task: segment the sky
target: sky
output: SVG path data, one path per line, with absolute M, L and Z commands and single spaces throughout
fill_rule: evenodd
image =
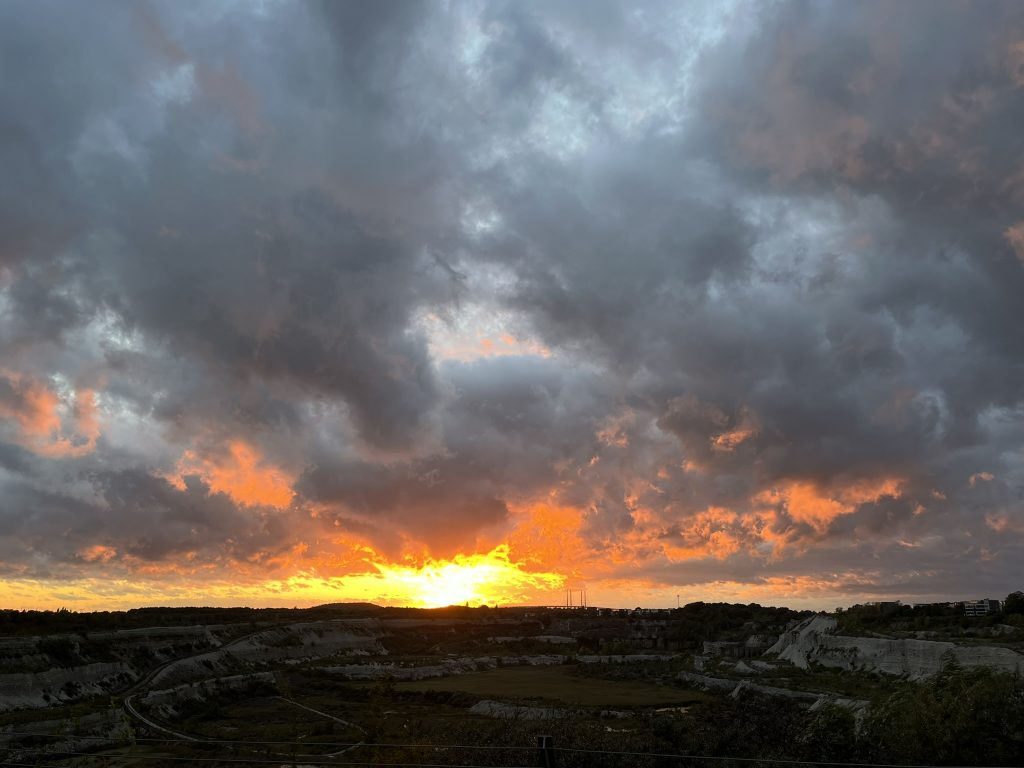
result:
M 543 0 L 400 2 L 4 0 L 0 19 L 0 606 L 107 610 L 145 605 L 308 605 L 357 599 L 400 605 L 564 603 L 566 588 L 586 587 L 590 604 L 627 607 L 719 600 L 824 608 L 873 599 L 920 601 L 1004 596 L 1024 584 L 1024 3 L 933 0 L 809 2 Z

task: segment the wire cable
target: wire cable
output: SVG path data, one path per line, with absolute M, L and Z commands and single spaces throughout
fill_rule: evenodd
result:
M 226 763 L 252 765 L 268 765 L 281 766 L 283 762 L 293 762 L 308 766 L 354 766 L 364 768 L 379 766 L 383 768 L 494 768 L 494 766 L 483 766 L 476 764 L 387 762 L 363 762 L 308 760 L 302 755 L 296 755 L 285 758 L 269 759 L 224 758 L 212 757 L 186 757 L 130 754 L 126 755 L 108 755 L 84 752 L 62 752 L 58 754 L 67 757 L 90 757 L 109 761 L 114 760 L 153 760 L 194 763 Z M 510 766 L 506 768 L 535 768 L 535 766 Z M 13 765 L 36 765 L 36 763 L 17 763 Z M 49 760 L 57 759 L 56 754 L 49 756 Z
M 201 745 L 221 745 L 296 746 L 309 747 L 313 746 L 350 748 L 355 747 L 407 748 L 440 749 L 499 750 L 535 750 L 537 746 L 506 746 L 443 744 L 402 744 L 358 742 L 282 741 L 204 739 L 200 741 L 188 741 L 181 739 L 150 737 L 126 737 L 80 736 L 68 734 L 45 734 L 26 732 L 0 731 L 0 737 L 9 736 L 36 738 L 69 738 L 89 741 L 166 743 L 197 747 Z
M 195 748 L 202 744 L 234 746 L 353 747 L 392 749 L 476 750 L 493 751 L 535 751 L 537 746 L 504 745 L 412 744 L 270 741 L 238 740 L 213 740 L 198 742 L 160 738 L 112 739 L 96 736 L 69 736 L 65 734 L 42 734 L 19 732 L 0 732 L 0 736 L 13 736 L 55 738 L 67 737 L 88 740 L 131 742 L 164 743 Z M 820 766 L 824 768 L 1001 768 L 997 766 L 937 766 L 933 765 L 799 760 L 776 758 L 762 758 L 602 750 L 565 747 L 553 747 L 554 751 L 566 753 L 630 757 L 652 757 L 666 759 L 746 763 L 798 766 Z M 249 764 L 280 764 L 281 759 L 194 757 L 166 757 L 146 755 L 104 755 L 103 758 L 160 759 L 177 761 L 242 763 Z M 386 763 L 372 763 L 318 759 L 318 755 L 296 755 L 294 757 L 309 765 L 347 765 L 360 766 L 379 765 L 386 766 L 419 765 L 429 768 L 430 764 Z M 100 756 L 95 753 L 57 750 L 51 754 L 74 756 Z M 444 765 L 448 768 L 480 768 L 482 767 Z
M 656 753 L 600 750 L 560 747 L 553 747 L 555 751 L 573 753 L 618 756 L 653 757 L 686 760 L 720 761 L 782 765 L 808 766 L 823 766 L 831 768 L 1000 768 L 997 766 L 937 766 L 933 765 L 822 761 L 806 761 L 787 759 L 695 755 L 691 754 Z
M 388 768 L 535 768 L 535 766 L 517 766 L 501 767 L 470 764 L 448 764 L 434 765 L 419 763 L 376 763 L 332 763 L 328 765 L 381 766 Z M 35 761 L 30 763 L 18 762 L 0 761 L 0 768 L 38 768 L 42 767 L 59 768 L 69 768 L 61 763 Z M 120 759 L 129 760 L 135 760 L 138 756 L 128 756 L 121 758 L 117 756 L 103 755 L 93 755 L 91 756 L 108 762 Z M 294 761 L 303 765 L 319 765 L 305 760 Z M 291 760 L 284 759 L 276 761 L 275 765 L 287 764 Z

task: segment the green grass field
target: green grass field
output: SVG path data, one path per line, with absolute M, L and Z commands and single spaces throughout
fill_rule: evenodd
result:
M 708 699 L 705 693 L 656 685 L 642 680 L 608 680 L 574 675 L 571 665 L 540 667 L 506 667 L 484 672 L 435 679 L 397 683 L 396 690 L 461 692 L 500 699 L 540 699 L 556 703 L 583 706 L 644 707 L 681 706 Z

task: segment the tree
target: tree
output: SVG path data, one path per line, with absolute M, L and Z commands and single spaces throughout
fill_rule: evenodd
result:
M 1018 590 L 1009 594 L 1006 599 L 1003 608 L 1003 615 L 1020 615 L 1024 614 L 1024 592 Z
M 857 758 L 857 720 L 855 715 L 850 709 L 832 704 L 825 704 L 808 721 L 799 737 L 798 742 L 802 749 L 804 759 L 815 761 L 838 761 L 851 760 Z
M 1024 682 L 1019 677 L 985 668 L 962 669 L 953 662 L 930 680 L 901 688 L 886 702 L 871 711 L 864 724 L 862 742 L 868 752 L 867 758 L 880 762 L 909 762 L 942 765 L 1019 765 L 1024 729 Z

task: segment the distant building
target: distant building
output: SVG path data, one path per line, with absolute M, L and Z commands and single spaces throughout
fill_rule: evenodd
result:
M 680 640 L 672 635 L 670 622 L 664 619 L 636 618 L 630 624 L 629 640 L 635 645 L 643 649 L 658 650 L 678 650 L 680 646 Z
M 774 643 L 776 638 L 766 635 L 751 635 L 745 642 L 729 641 L 703 641 L 703 653 L 705 657 L 737 658 L 735 659 L 751 658 L 759 656 Z
M 710 656 L 739 658 L 741 653 L 741 643 L 732 641 L 703 641 L 703 652 L 705 656 Z
M 747 657 L 752 656 L 760 655 L 769 648 L 776 642 L 777 637 L 772 635 L 758 634 L 753 634 L 747 638 L 744 644 Z
M 1001 604 L 999 600 L 991 599 L 980 599 L 964 602 L 964 614 L 967 616 L 981 616 L 1000 612 L 1001 608 Z

